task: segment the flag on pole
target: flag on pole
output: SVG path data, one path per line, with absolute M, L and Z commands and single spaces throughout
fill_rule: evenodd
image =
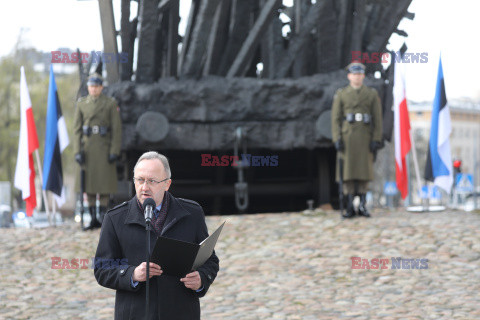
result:
M 62 206 L 65 202 L 65 195 L 63 181 L 63 176 L 61 154 L 68 145 L 69 141 L 68 135 L 64 118 L 62 114 L 61 108 L 59 100 L 52 65 L 50 68 L 50 75 L 48 97 L 47 106 L 46 127 L 45 142 L 43 176 L 44 176 L 43 189 L 48 190 L 54 193 L 58 206 Z
M 433 181 L 435 185 L 450 193 L 453 182 L 453 173 L 449 138 L 451 131 L 451 124 L 449 108 L 447 104 L 442 63 L 440 57 L 435 96 L 433 103 L 433 107 L 431 119 L 431 128 L 429 146 L 429 150 L 427 154 L 427 161 L 425 169 L 425 179 L 429 181 Z
M 406 156 L 411 149 L 410 124 L 405 88 L 405 83 L 404 64 L 395 62 L 394 69 L 394 86 L 393 90 L 394 108 L 394 131 L 395 151 L 396 173 L 396 181 L 397 187 L 401 194 L 402 199 L 405 199 L 408 194 L 408 179 L 406 161 Z
M 31 102 L 25 75 L 24 66 L 21 67 L 20 92 L 20 124 L 19 143 L 16 167 L 14 181 L 14 186 L 22 192 L 22 197 L 26 203 L 27 216 L 32 216 L 33 210 L 36 206 L 35 178 L 35 174 L 33 157 L 33 153 L 39 146 L 38 140 Z

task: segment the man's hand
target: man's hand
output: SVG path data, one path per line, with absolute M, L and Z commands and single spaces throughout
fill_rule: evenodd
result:
M 376 161 L 377 153 L 377 151 L 383 148 L 383 142 L 375 141 L 371 141 L 370 144 L 370 150 L 373 155 L 373 161 Z
M 75 154 L 75 158 L 76 162 L 80 164 L 80 165 L 84 164 L 85 160 L 83 152 L 78 152 L 80 153 Z
M 344 151 L 344 145 L 342 140 L 341 139 L 335 142 L 335 147 L 337 151 L 340 151 L 338 152 Z
M 109 154 L 108 161 L 110 163 L 112 163 L 116 161 L 118 157 L 117 156 L 116 154 Z
M 135 269 L 132 276 L 132 280 L 135 281 L 142 282 L 146 281 L 146 262 L 144 262 L 135 268 Z M 150 262 L 149 278 L 151 278 L 154 276 L 161 275 L 163 272 L 160 266 L 154 263 Z
M 370 151 L 375 154 L 377 150 L 381 149 L 382 147 L 383 149 L 383 143 L 379 141 L 371 141 L 370 144 Z
M 185 287 L 193 290 L 197 290 L 201 288 L 201 279 L 198 271 L 194 271 L 194 272 L 188 274 L 183 278 L 180 279 L 180 281 L 184 283 Z

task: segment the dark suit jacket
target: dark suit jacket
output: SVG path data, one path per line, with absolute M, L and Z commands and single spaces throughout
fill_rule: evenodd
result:
M 115 311 L 115 319 L 145 319 L 145 310 L 146 282 L 141 282 L 135 289 L 131 285 L 131 278 L 135 267 L 146 260 L 146 233 L 144 216 L 138 206 L 136 196 L 129 201 L 122 204 L 109 211 L 105 216 L 95 257 L 94 275 L 100 285 L 116 290 Z M 199 298 L 205 295 L 216 276 L 219 269 L 219 260 L 214 252 L 204 265 L 198 268 L 202 280 L 203 290 L 198 293 L 185 287 L 178 277 L 167 275 L 155 276 L 150 279 L 150 301 L 149 308 L 150 319 L 172 320 L 177 319 L 200 319 L 200 307 Z M 166 193 L 170 201 L 166 220 L 162 232 L 162 236 L 195 243 L 199 243 L 207 237 L 208 233 L 203 211 L 200 205 L 193 201 L 174 197 L 170 194 Z M 152 230 L 150 252 L 152 251 L 156 240 L 156 234 Z M 105 261 L 117 261 L 111 268 Z

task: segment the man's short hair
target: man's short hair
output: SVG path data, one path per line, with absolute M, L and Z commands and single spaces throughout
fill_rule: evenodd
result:
M 135 174 L 135 171 L 139 163 L 143 160 L 147 160 L 158 159 L 163 164 L 165 172 L 166 172 L 166 178 L 170 179 L 171 177 L 171 172 L 169 162 L 166 156 L 163 155 L 155 151 L 148 151 L 141 155 L 134 167 L 133 171 Z

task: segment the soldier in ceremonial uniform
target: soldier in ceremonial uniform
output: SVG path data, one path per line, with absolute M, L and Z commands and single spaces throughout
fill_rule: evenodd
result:
M 85 229 L 100 227 L 110 199 L 110 194 L 117 192 L 117 182 L 116 161 L 120 154 L 122 129 L 118 105 L 115 100 L 102 94 L 103 86 L 103 80 L 101 76 L 95 73 L 89 77 L 87 84 L 89 95 L 78 100 L 74 118 L 74 145 L 75 159 L 85 171 L 85 192 L 87 193 L 90 213 L 92 218 L 90 226 Z M 96 197 L 99 193 L 100 203 L 100 222 L 96 216 Z
M 355 214 L 353 200 L 356 195 L 360 196 L 360 205 L 358 209 L 359 216 L 371 217 L 366 208 L 366 194 L 369 181 L 373 180 L 373 164 L 376 153 L 382 146 L 382 120 L 380 99 L 376 90 L 363 85 L 365 74 L 365 68 L 363 64 L 354 62 L 347 66 L 349 85 L 338 90 L 335 95 L 332 108 L 332 139 L 337 151 L 337 157 L 343 158 L 343 193 L 347 195 L 347 209 L 344 218 L 352 218 Z M 337 165 L 337 182 L 339 178 L 339 169 Z

